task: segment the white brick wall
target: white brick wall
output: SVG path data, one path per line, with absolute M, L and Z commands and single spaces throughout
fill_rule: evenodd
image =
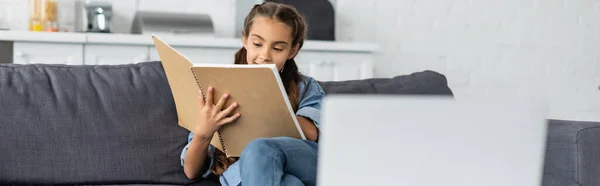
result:
M 339 40 L 378 42 L 382 48 L 377 61 L 375 75 L 381 77 L 388 77 L 428 69 L 437 71 L 446 75 L 457 98 L 477 96 L 522 96 L 544 100 L 550 107 L 550 117 L 561 119 L 588 120 L 600 121 L 600 1 L 596 0 L 395 0 L 338 0 L 336 4 L 337 17 L 336 34 Z
M 383 50 L 378 54 L 375 75 L 383 78 L 427 69 L 434 70 L 446 75 L 457 98 L 473 97 L 473 96 L 522 96 L 545 100 L 549 104 L 552 118 L 600 121 L 600 0 L 332 0 L 336 7 L 336 37 L 343 41 L 377 42 Z M 128 32 L 138 2 L 142 9 L 153 9 L 154 5 L 161 4 L 161 7 L 173 7 L 182 11 L 200 12 L 209 10 L 218 21 L 215 26 L 218 33 L 224 36 L 234 35 L 235 15 L 231 10 L 236 0 L 178 0 L 168 6 L 162 6 L 164 3 L 153 3 L 160 0 L 113 0 L 118 19 L 116 32 Z M 5 6 L 0 12 L 10 12 L 10 17 L 3 20 L 11 20 L 13 29 L 27 29 L 27 0 L 0 0 L 0 4 L 14 3 L 14 9 L 8 10 Z M 61 0 L 63 3 L 76 0 Z M 190 6 L 176 6 L 183 3 Z

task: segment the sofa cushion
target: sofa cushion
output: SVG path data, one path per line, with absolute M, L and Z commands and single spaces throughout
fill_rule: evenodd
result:
M 448 85 L 447 80 L 445 76 L 434 71 L 427 70 L 406 75 L 402 75 L 391 78 L 375 78 L 360 80 L 336 81 L 325 81 L 319 82 L 322 86 L 326 94 L 409 94 L 432 95 L 454 95 Z
M 561 120 L 549 120 L 548 124 L 548 134 L 545 161 L 543 184 L 545 186 L 584 185 L 600 185 L 600 163 L 600 144 L 600 122 L 571 121 Z
M 0 156 L 0 183 L 65 184 L 140 184 L 148 183 L 163 184 L 187 184 L 191 183 L 184 175 L 179 159 L 181 151 L 187 141 L 188 131 L 177 125 L 177 117 L 174 102 L 160 62 L 145 62 L 147 63 L 107 66 L 26 65 L 0 64 L 0 148 L 2 152 Z

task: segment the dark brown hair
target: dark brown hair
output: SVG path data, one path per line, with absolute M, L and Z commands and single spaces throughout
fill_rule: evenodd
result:
M 291 35 L 292 39 L 292 47 L 298 46 L 297 50 L 301 50 L 307 31 L 307 26 L 304 18 L 293 6 L 272 2 L 263 2 L 265 3 L 255 5 L 248 14 L 245 19 L 242 33 L 244 37 L 248 38 L 250 30 L 254 21 L 258 17 L 265 17 L 282 22 L 291 27 L 292 31 Z M 285 87 L 289 99 L 294 111 L 296 112 L 299 100 L 299 96 L 297 84 L 300 80 L 300 74 L 297 65 L 293 58 L 286 60 L 281 73 L 280 74 L 282 82 Z M 223 152 L 216 150 L 215 159 L 215 164 L 211 169 L 212 172 L 217 175 L 221 175 L 228 167 L 237 160 L 233 158 L 227 158 Z M 246 60 L 246 50 L 243 46 L 235 55 L 235 64 L 249 64 Z

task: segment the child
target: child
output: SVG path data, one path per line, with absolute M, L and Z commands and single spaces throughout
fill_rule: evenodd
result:
M 302 46 L 307 30 L 304 18 L 292 7 L 271 2 L 266 2 L 253 7 L 245 20 L 242 39 L 243 47 L 235 54 L 235 64 L 275 64 L 280 72 L 281 77 L 290 101 L 307 140 L 284 137 L 257 139 L 249 143 L 242 152 L 239 159 L 228 158 L 220 151 L 215 149 L 210 143 L 214 133 L 220 126 L 231 122 L 241 116 L 237 113 L 230 117 L 226 117 L 238 104 L 234 103 L 229 108 L 221 108 L 229 95 L 225 94 L 213 105 L 213 88 L 208 88 L 206 102 L 200 99 L 200 110 L 198 127 L 188 135 L 188 143 L 183 150 L 181 156 L 181 162 L 186 176 L 190 179 L 204 178 L 212 174 L 219 175 L 221 185 L 258 185 L 262 186 L 275 185 L 316 185 L 317 149 L 318 130 L 320 117 L 321 100 L 324 96 L 324 91 L 314 79 L 300 74 L 296 65 L 294 58 Z

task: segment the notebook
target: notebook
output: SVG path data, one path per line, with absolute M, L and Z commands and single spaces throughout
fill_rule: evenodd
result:
M 257 65 L 213 64 L 206 62 L 192 63 L 190 60 L 160 39 L 154 34 L 153 39 L 173 95 L 179 120 L 179 125 L 193 132 L 198 122 L 198 97 L 206 98 L 205 90 L 209 87 L 214 87 L 214 105 L 224 93 L 231 94 L 224 107 L 224 109 L 236 101 L 239 105 L 231 114 L 239 112 L 241 116 L 234 122 L 224 125 L 214 134 L 211 144 L 223 152 L 229 157 L 239 157 L 245 146 L 254 139 L 284 136 L 302 139 L 306 139 L 300 127 L 286 93 L 276 66 L 272 64 Z

